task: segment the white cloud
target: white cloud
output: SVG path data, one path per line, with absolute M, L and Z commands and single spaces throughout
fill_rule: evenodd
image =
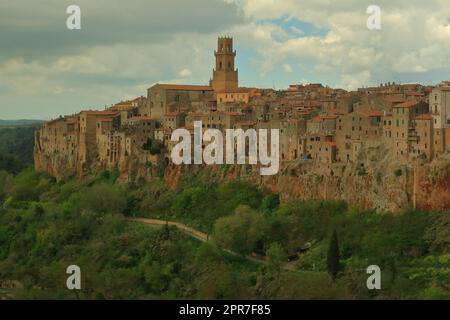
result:
M 289 64 L 285 63 L 287 64 L 283 64 L 283 68 L 286 72 L 291 73 L 293 73 L 293 69 L 292 68 Z
M 304 32 L 300 29 L 294 26 L 291 26 L 290 28 L 291 32 L 292 32 L 297 35 L 304 35 Z
M 246 57 L 251 64 L 245 76 L 256 84 L 265 76 L 266 83 L 281 82 L 266 76 L 273 70 L 284 70 L 286 79 L 292 79 L 295 69 L 313 82 L 310 71 L 347 89 L 375 83 L 378 75 L 393 76 L 404 73 L 414 73 L 418 75 L 450 67 L 450 7 L 447 0 L 412 0 L 405 2 L 378 0 L 376 4 L 381 7 L 382 29 L 376 32 L 366 29 L 366 8 L 371 3 L 358 0 L 335 1 L 325 0 L 224 0 L 225 4 L 219 0 L 194 0 L 205 10 L 199 11 L 189 3 L 180 0 L 158 1 L 154 4 L 139 0 L 126 5 L 127 11 L 119 10 L 123 5 L 116 0 L 98 4 L 85 0 L 81 2 L 87 20 L 82 24 L 89 32 L 79 37 L 60 31 L 62 6 L 59 2 L 47 0 L 40 3 L 39 13 L 27 9 L 30 1 L 18 0 L 7 4 L 0 4 L 0 89 L 3 103 L 26 110 L 40 100 L 49 103 L 48 113 L 64 113 L 64 109 L 77 110 L 86 106 L 101 106 L 130 96 L 145 94 L 145 88 L 158 81 L 168 82 L 205 84 L 210 77 L 214 62 L 213 50 L 216 45 L 216 37 L 221 34 L 233 35 L 236 45 L 247 50 Z M 296 19 L 316 27 L 319 33 L 309 34 L 306 28 L 289 24 Z M 63 100 L 54 102 L 44 99 L 55 95 Z M 141 10 L 142 6 L 155 7 L 152 11 Z M 1 118 L 7 108 L 0 105 Z M 242 57 L 239 50 L 237 60 Z
M 179 76 L 185 78 L 191 76 L 192 73 L 191 70 L 190 70 L 186 68 L 185 68 L 181 70 L 180 69 Z
M 382 27 L 381 31 L 371 31 L 366 28 L 366 21 L 369 15 L 365 13 L 368 5 L 356 0 L 330 3 L 326 0 L 306 0 L 302 1 L 292 0 L 245 0 L 243 6 L 246 16 L 254 21 L 266 20 L 264 24 L 253 24 L 249 36 L 253 35 L 264 34 L 264 41 L 248 41 L 254 44 L 261 57 L 254 62 L 264 74 L 289 61 L 308 59 L 315 61 L 315 70 L 320 73 L 340 76 L 342 84 L 353 89 L 359 86 L 372 83 L 376 74 L 415 73 L 420 74 L 428 71 L 448 68 L 450 58 L 450 8 L 445 0 L 433 0 L 427 1 L 413 0 L 406 3 L 378 0 L 377 5 L 381 7 Z M 328 30 L 324 35 L 292 34 L 284 36 L 276 34 L 278 27 L 273 20 L 287 17 L 294 18 L 314 25 L 323 30 Z

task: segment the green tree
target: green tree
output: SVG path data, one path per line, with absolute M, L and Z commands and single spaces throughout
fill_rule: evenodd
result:
M 268 267 L 271 272 L 278 273 L 282 270 L 283 264 L 287 259 L 287 254 L 283 247 L 278 243 L 272 243 L 266 252 L 266 255 L 268 263 Z
M 332 278 L 334 280 L 335 280 L 340 269 L 340 256 L 338 238 L 336 230 L 334 230 L 329 245 L 327 257 L 327 268 L 328 272 Z
M 3 170 L 1 170 L 0 173 L 0 204 L 6 197 L 12 187 L 13 183 L 13 179 L 11 175 L 7 172 Z
M 279 207 L 280 203 L 279 194 L 277 193 L 272 193 L 268 195 L 263 199 L 261 208 L 263 212 L 268 214 L 273 212 L 273 211 Z
M 431 250 L 446 253 L 450 253 L 450 212 L 442 212 L 433 214 L 434 220 L 430 226 L 426 230 L 424 238 L 429 243 Z
M 226 248 L 243 255 L 249 254 L 254 251 L 258 243 L 263 237 L 266 224 L 264 217 L 247 206 L 239 206 L 235 211 L 234 215 L 228 217 L 224 217 L 217 220 L 214 226 L 213 239 L 220 246 Z
M 249 183 L 238 181 L 234 181 L 223 185 L 220 185 L 217 189 L 217 197 L 219 201 L 216 206 L 219 209 L 225 214 L 227 215 L 231 213 L 240 205 L 246 205 L 254 209 L 258 209 L 261 205 L 262 197 L 261 191 L 257 189 L 256 186 Z
M 87 188 L 83 189 L 72 195 L 66 205 L 71 210 L 79 211 L 86 210 L 91 210 L 98 213 L 108 213 L 112 212 L 119 213 L 123 213 L 126 208 L 127 202 L 125 192 L 121 186 L 113 185 L 107 183 L 103 183 Z

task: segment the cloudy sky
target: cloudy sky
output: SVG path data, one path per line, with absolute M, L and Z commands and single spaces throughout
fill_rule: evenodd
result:
M 210 78 L 214 62 L 213 52 L 218 34 L 234 36 L 241 86 L 286 88 L 291 83 L 321 82 L 330 86 L 348 89 L 390 81 L 434 84 L 450 78 L 450 7 L 447 0 L 369 0 L 128 0 L 70 0 L 0 0 L 0 119 L 48 119 L 86 109 L 100 109 L 115 102 L 145 94 L 148 87 L 157 82 L 206 84 Z M 68 30 L 66 26 L 66 8 L 74 3 L 81 8 L 81 30 Z M 367 30 L 367 7 L 374 4 L 381 8 L 381 30 Z

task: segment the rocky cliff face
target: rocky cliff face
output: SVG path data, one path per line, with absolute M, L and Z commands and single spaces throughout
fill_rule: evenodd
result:
M 284 163 L 278 175 L 272 176 L 260 176 L 258 166 L 206 166 L 202 167 L 188 166 L 169 166 L 166 170 L 165 178 L 168 185 L 175 188 L 186 174 L 195 172 L 218 182 L 234 180 L 240 178 L 258 184 L 266 190 L 279 193 L 282 202 L 298 199 L 306 200 L 337 199 L 345 200 L 351 206 L 356 206 L 366 209 L 372 209 L 395 212 L 403 209 L 416 207 L 426 210 L 450 210 L 450 155 L 448 154 L 430 163 L 419 160 L 407 164 L 394 161 L 386 150 L 368 150 L 358 163 L 348 164 L 319 165 L 311 161 L 300 161 Z
M 169 188 L 176 188 L 185 177 L 192 174 L 201 175 L 209 181 L 221 182 L 242 179 L 259 185 L 265 190 L 279 193 L 282 202 L 298 199 L 306 200 L 337 199 L 345 200 L 351 206 L 356 206 L 366 209 L 375 209 L 383 211 L 396 211 L 414 206 L 427 210 L 450 210 L 450 154 L 448 153 L 430 163 L 422 160 L 416 160 L 405 163 L 394 161 L 389 151 L 381 147 L 363 150 L 356 163 L 321 164 L 312 160 L 283 162 L 277 175 L 271 176 L 260 176 L 259 166 L 241 165 L 213 165 L 209 166 L 191 165 L 150 165 L 132 157 L 119 163 L 120 179 L 125 182 L 140 179 L 150 180 L 157 176 L 163 176 Z M 35 158 L 37 170 L 47 172 L 58 179 L 71 175 L 75 175 L 76 171 L 74 164 L 63 157 L 48 157 L 37 154 Z M 89 171 L 94 172 L 105 169 L 99 164 L 93 164 Z

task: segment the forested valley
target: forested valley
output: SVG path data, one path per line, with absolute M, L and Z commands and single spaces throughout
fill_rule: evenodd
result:
M 353 208 L 341 201 L 292 202 L 280 204 L 279 196 L 240 180 L 222 184 L 212 183 L 206 176 L 188 175 L 177 189 L 168 188 L 163 179 L 119 183 L 117 170 L 103 171 L 82 181 L 71 178 L 57 182 L 51 176 L 35 172 L 32 166 L 33 128 L 0 129 L 0 298 L 7 299 L 278 299 L 450 299 L 450 212 L 429 212 L 407 209 L 400 213 L 378 212 Z M 153 226 L 131 221 L 126 217 L 141 217 L 180 222 L 207 234 L 209 240 L 203 243 L 171 225 Z M 81 270 L 81 290 L 67 290 L 66 285 L 66 267 L 77 264 Z M 381 269 L 381 290 L 368 290 L 366 267 L 377 264 Z

